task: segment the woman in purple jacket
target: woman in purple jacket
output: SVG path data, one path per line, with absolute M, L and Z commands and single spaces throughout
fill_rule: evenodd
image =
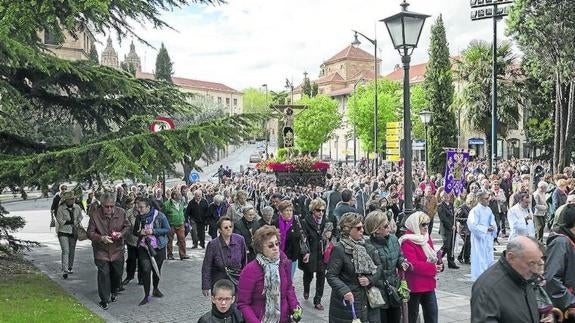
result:
M 247 264 L 240 275 L 237 304 L 244 317 L 246 323 L 285 323 L 290 322 L 290 316 L 293 315 L 295 320 L 301 319 L 301 308 L 295 294 L 291 278 L 291 263 L 279 248 L 280 238 L 278 228 L 266 225 L 256 231 L 253 238 L 253 247 L 257 255 L 256 259 Z

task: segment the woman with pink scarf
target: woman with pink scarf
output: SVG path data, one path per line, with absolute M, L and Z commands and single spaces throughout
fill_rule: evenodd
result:
M 402 252 L 407 260 L 411 265 L 410 269 L 405 276 L 411 293 L 408 305 L 409 313 L 409 322 L 413 323 L 417 322 L 420 303 L 421 304 L 425 323 L 434 323 L 438 322 L 438 310 L 437 299 L 435 294 L 436 282 L 436 273 L 443 271 L 443 265 L 438 259 L 428 232 L 428 228 L 430 224 L 430 219 L 428 215 L 420 211 L 410 215 L 405 222 L 407 231 L 399 240 Z

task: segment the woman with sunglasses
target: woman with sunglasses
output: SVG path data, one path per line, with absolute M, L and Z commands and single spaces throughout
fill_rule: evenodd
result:
M 420 211 L 410 215 L 405 222 L 406 233 L 399 238 L 399 243 L 404 256 L 411 265 L 405 276 L 411 293 L 408 305 L 408 317 L 410 323 L 417 323 L 419 312 L 419 305 L 421 305 L 423 310 L 424 323 L 434 323 L 438 322 L 438 309 L 437 300 L 435 292 L 436 284 L 436 274 L 443 270 L 443 264 L 438 264 L 438 258 L 428 231 L 430 224 L 430 219 L 428 215 Z
M 301 308 L 296 296 L 291 277 L 291 262 L 280 249 L 280 234 L 278 229 L 272 226 L 264 225 L 255 232 L 253 238 L 253 246 L 256 253 L 256 259 L 248 263 L 241 272 L 238 290 L 238 307 L 242 313 L 246 323 L 285 323 L 290 322 L 290 315 L 301 319 Z
M 301 220 L 302 228 L 308 240 L 310 251 L 309 261 L 305 263 L 302 256 L 299 266 L 303 271 L 304 300 L 308 300 L 310 292 L 310 285 L 316 272 L 316 282 L 315 295 L 313 299 L 314 308 L 321 311 L 325 308 L 321 303 L 321 299 L 323 295 L 325 280 L 325 272 L 326 268 L 323 260 L 324 248 L 323 239 L 323 234 L 327 221 L 325 214 L 326 208 L 326 203 L 320 198 L 311 201 L 309 205 L 310 214 Z
M 329 313 L 330 323 L 351 323 L 354 318 L 353 311 L 355 316 L 363 322 L 380 322 L 379 309 L 373 309 L 368 306 L 367 290 L 379 280 L 380 271 L 377 270 L 380 262 L 375 249 L 364 242 L 362 216 L 356 213 L 348 212 L 341 217 L 339 224 L 341 239 L 333 248 L 327 268 L 326 278 L 332 289 L 330 300 Z
M 381 278 L 379 282 L 375 282 L 375 285 L 379 287 L 381 291 L 384 291 L 384 281 L 387 281 L 391 287 L 397 289 L 400 283 L 400 278 L 398 274 L 398 270 L 408 270 L 409 264 L 405 259 L 401 251 L 397 237 L 392 232 L 392 227 L 387 215 L 382 210 L 378 210 L 369 213 L 365 220 L 365 233 L 370 237 L 366 244 L 373 246 L 379 256 L 381 264 Z M 392 322 L 400 322 L 401 316 L 401 309 L 400 304 L 391 305 L 386 293 L 382 292 L 382 295 L 387 304 L 380 310 L 381 323 Z
M 238 272 L 247 264 L 247 249 L 244 237 L 238 234 L 233 233 L 234 229 L 234 225 L 230 217 L 223 216 L 218 219 L 216 224 L 220 235 L 216 239 L 212 239 L 207 245 L 202 267 L 202 292 L 205 297 L 209 296 L 215 282 L 221 279 L 232 279 L 237 277 L 229 277 L 226 271 L 226 267 L 238 270 Z

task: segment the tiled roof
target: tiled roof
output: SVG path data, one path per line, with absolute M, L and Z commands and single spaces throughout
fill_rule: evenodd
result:
M 367 81 L 374 80 L 375 76 L 375 74 L 373 70 L 362 70 L 357 73 L 347 80 L 350 81 L 356 81 L 362 79 L 366 80 Z M 382 76 L 380 75 L 379 77 L 381 78 Z
M 419 83 L 424 82 L 427 63 L 421 63 L 423 64 L 414 65 L 410 66 L 410 84 L 415 84 Z M 398 67 L 392 72 L 384 77 L 389 80 L 398 81 L 403 81 L 403 69 Z
M 333 82 L 345 82 L 345 81 L 341 75 L 337 72 L 334 72 L 325 76 L 321 77 L 314 82 L 318 84 L 318 85 Z
M 354 90 L 354 86 L 352 85 L 344 88 L 332 91 L 326 94 L 332 97 L 343 95 L 351 94 Z
M 373 61 L 374 56 L 363 50 L 353 45 L 349 45 L 329 59 L 324 62 L 324 64 L 330 64 L 338 61 L 347 59 L 348 60 L 354 60 Z M 381 61 L 380 59 L 377 60 Z
M 231 93 L 242 94 L 238 91 L 221 83 L 211 82 L 178 77 L 172 77 L 172 81 L 174 85 L 184 88 L 190 89 L 210 91 Z M 154 75 L 151 73 L 137 72 L 136 75 L 137 78 L 148 79 L 154 79 Z

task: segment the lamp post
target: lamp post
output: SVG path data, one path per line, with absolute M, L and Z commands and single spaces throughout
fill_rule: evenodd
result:
M 375 84 L 374 93 L 375 91 L 374 98 L 374 151 L 375 155 L 374 160 L 374 173 L 377 178 L 378 174 L 378 138 L 378 78 L 378 74 L 377 47 L 377 40 L 369 38 L 360 32 L 353 30 L 354 34 L 354 40 L 352 43 L 353 46 L 358 46 L 362 43 L 358 39 L 358 34 L 360 35 L 374 45 L 374 78 Z
M 266 160 L 268 157 L 268 149 L 270 138 L 269 128 L 268 130 L 267 128 L 267 124 L 264 131 L 264 135 L 266 136 L 266 141 L 265 152 Z M 265 106 L 266 110 L 269 106 L 268 103 L 268 87 L 267 82 L 266 84 L 262 84 L 262 88 L 265 88 Z
M 425 20 L 429 15 L 420 14 L 408 11 L 407 8 L 410 5 L 404 0 L 401 6 L 403 10 L 399 13 L 382 20 L 386 25 L 394 46 L 399 52 L 402 58 L 404 72 L 403 87 L 403 104 L 404 148 L 404 213 L 407 215 L 413 211 L 413 191 L 412 187 L 413 183 L 412 174 L 412 153 L 410 107 L 410 92 L 409 73 L 411 54 L 417 46 Z
M 422 110 L 419 114 L 421 120 L 424 125 L 425 133 L 425 152 L 424 150 L 425 156 L 425 170 L 427 175 L 429 174 L 428 153 L 428 124 L 430 123 L 432 116 L 432 112 L 427 110 Z
M 353 129 L 353 137 L 354 143 L 353 141 L 354 157 L 354 168 L 357 164 L 357 144 L 356 131 L 356 127 L 354 124 Z M 365 81 L 365 79 L 361 78 L 355 82 L 353 92 L 355 96 L 356 89 L 357 87 L 360 83 L 363 85 Z

